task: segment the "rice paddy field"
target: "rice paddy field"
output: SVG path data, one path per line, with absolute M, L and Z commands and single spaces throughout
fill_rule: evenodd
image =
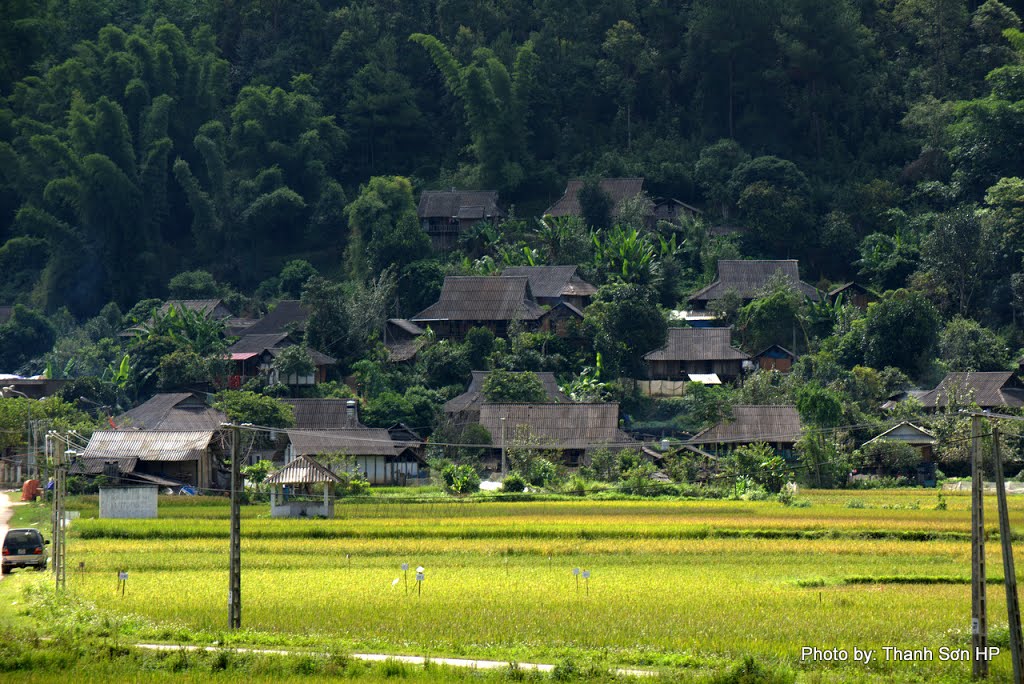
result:
M 333 520 L 271 520 L 268 505 L 244 506 L 242 525 L 242 632 L 234 640 L 337 648 L 352 651 L 554 663 L 569 658 L 613 667 L 646 668 L 680 680 L 717 672 L 746 657 L 793 672 L 798 681 L 967 681 L 972 663 L 942 658 L 970 646 L 970 495 L 946 492 L 942 506 L 934 490 L 804 492 L 805 508 L 770 501 L 468 501 L 339 503 Z M 68 506 L 82 514 L 71 526 L 68 543 L 68 588 L 99 610 L 140 620 L 165 642 L 226 639 L 229 508 L 225 499 L 161 497 L 157 520 L 97 520 L 97 498 L 82 497 Z M 1010 681 L 1006 614 L 994 499 L 987 510 L 990 642 L 1004 650 L 992 663 L 993 681 Z M 848 662 L 801 658 L 803 647 L 847 651 Z M 896 660 L 886 647 L 932 653 L 933 660 Z M 1011 524 L 1024 531 L 1024 498 L 1011 499 Z M 130 573 L 125 595 L 115 592 L 118 570 Z M 854 649 L 875 652 L 871 663 L 853 662 Z M 425 567 L 425 580 L 417 588 L 415 567 Z M 401 563 L 410 565 L 407 590 Z

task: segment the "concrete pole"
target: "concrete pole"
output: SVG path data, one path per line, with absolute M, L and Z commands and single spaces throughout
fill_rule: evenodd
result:
M 983 475 L 981 445 L 981 416 L 973 415 L 971 421 L 972 493 L 972 621 L 973 675 L 976 679 L 988 677 L 988 661 L 977 654 L 987 653 L 987 616 L 986 583 L 985 540 L 983 498 Z

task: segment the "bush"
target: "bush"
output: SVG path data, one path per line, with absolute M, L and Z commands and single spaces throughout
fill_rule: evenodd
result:
M 562 487 L 562 493 L 580 496 L 586 495 L 588 488 L 588 482 L 581 474 L 577 473 L 569 477 Z
M 523 492 L 525 489 L 527 484 L 525 479 L 522 475 L 515 471 L 508 474 L 505 478 L 502 485 L 502 492 L 516 493 Z
M 480 482 L 480 478 L 475 468 L 469 465 L 458 465 L 451 463 L 443 467 L 441 471 L 441 476 L 445 486 L 450 492 L 458 494 L 468 494 L 479 490 Z

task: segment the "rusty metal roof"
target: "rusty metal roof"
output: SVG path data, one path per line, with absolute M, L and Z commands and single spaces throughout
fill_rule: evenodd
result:
M 160 461 L 169 462 L 198 460 L 204 457 L 215 435 L 215 431 L 165 431 L 120 429 L 95 431 L 82 454 L 83 458 L 105 460 L 135 458 L 142 461 Z

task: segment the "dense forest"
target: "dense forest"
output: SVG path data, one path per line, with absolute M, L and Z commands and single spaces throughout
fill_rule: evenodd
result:
M 128 404 L 156 391 L 212 378 L 225 341 L 186 315 L 153 321 L 152 311 L 166 298 L 224 298 L 240 316 L 258 317 L 281 299 L 301 299 L 312 309 L 306 344 L 339 360 L 336 379 L 358 377 L 371 424 L 402 418 L 419 427 L 435 428 L 437 407 L 479 367 L 553 371 L 588 397 L 617 396 L 637 416 L 691 430 L 707 424 L 725 403 L 836 399 L 841 414 L 822 418 L 823 424 L 864 426 L 890 393 L 913 386 L 932 387 L 947 371 L 1011 369 L 1022 341 L 1017 319 L 1024 311 L 1024 2 L 944 0 L 535 0 L 350 1 L 346 0 L 0 0 L 0 304 L 19 305 L 0 329 L 0 370 L 80 379 L 67 396 Z M 739 389 L 701 390 L 668 406 L 625 397 L 623 387 L 586 388 L 635 371 L 642 355 L 664 342 L 668 310 L 686 308 L 686 296 L 712 281 L 720 258 L 799 259 L 802 279 L 822 289 L 854 279 L 882 296 L 867 312 L 805 301 L 781 287 L 746 306 L 720 304 L 744 348 L 794 341 L 803 357 L 790 378 L 754 378 Z M 528 332 L 428 344 L 414 367 L 393 367 L 382 356 L 378 333 L 387 317 L 407 317 L 435 301 L 445 275 L 495 274 L 507 265 L 576 264 L 599 291 L 574 346 Z M 643 177 L 650 196 L 672 197 L 703 209 L 702 218 L 645 226 L 640 205 L 612 214 L 590 200 L 581 220 L 553 221 L 540 217 L 572 178 Z M 509 215 L 500 225 L 471 229 L 453 250 L 434 254 L 415 214 L 418 192 L 449 187 L 496 190 Z M 143 325 L 146 335 L 119 337 L 121 329 Z

